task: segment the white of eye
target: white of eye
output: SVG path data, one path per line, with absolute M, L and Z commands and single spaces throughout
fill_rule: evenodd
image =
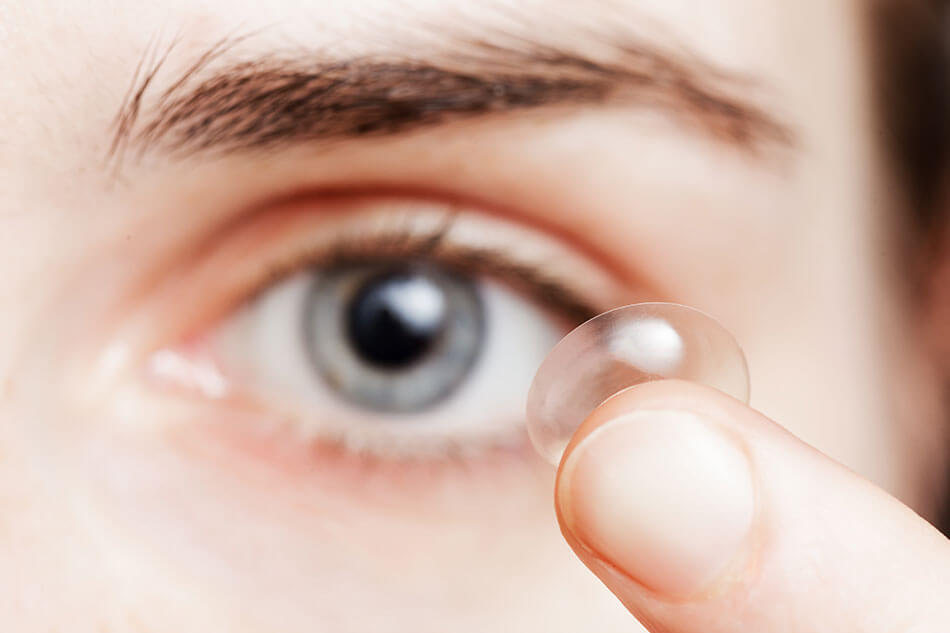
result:
M 222 324 L 212 336 L 213 353 L 226 373 L 278 415 L 290 418 L 304 439 L 333 441 L 355 451 L 397 457 L 437 457 L 441 455 L 476 452 L 486 446 L 521 442 L 524 436 L 524 401 L 535 370 L 566 330 L 541 308 L 495 281 L 478 280 L 484 310 L 485 328 L 479 358 L 460 386 L 445 400 L 424 411 L 410 414 L 388 414 L 367 410 L 342 399 L 314 368 L 301 331 L 301 318 L 306 306 L 312 273 L 304 272 L 278 283 Z

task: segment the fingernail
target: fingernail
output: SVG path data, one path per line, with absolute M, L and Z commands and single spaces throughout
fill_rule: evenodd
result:
M 648 589 L 670 597 L 691 596 L 710 587 L 723 576 L 737 558 L 751 529 L 755 512 L 755 497 L 749 461 L 737 441 L 692 413 L 673 411 L 642 411 L 610 421 L 593 431 L 574 448 L 561 470 L 558 499 L 565 528 L 597 557 L 617 568 Z

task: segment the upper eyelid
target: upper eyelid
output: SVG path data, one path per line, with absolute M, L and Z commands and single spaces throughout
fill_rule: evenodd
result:
M 357 260 L 392 258 L 432 258 L 461 272 L 496 276 L 522 290 L 529 285 L 536 286 L 528 289 L 537 298 L 545 292 L 550 292 L 550 299 L 564 312 L 566 317 L 579 323 L 612 306 L 610 300 L 603 300 L 603 293 L 596 299 L 598 291 L 585 293 L 572 290 L 570 281 L 557 274 L 549 274 L 542 269 L 542 263 L 520 255 L 518 249 L 467 245 L 465 239 L 456 237 L 454 229 L 478 216 L 474 209 L 463 211 L 451 204 L 424 219 L 423 226 L 413 226 L 412 210 L 405 212 L 407 224 L 402 226 L 401 212 L 394 213 L 391 219 L 393 225 L 363 230 L 359 222 L 359 211 L 352 212 L 356 223 L 336 233 L 333 228 L 328 243 L 293 254 L 285 261 L 274 266 L 240 299 L 247 302 L 267 287 L 304 269 L 316 266 L 334 266 Z M 419 205 L 419 215 L 424 215 L 433 203 L 409 198 L 399 203 L 408 206 Z M 516 231 L 514 223 L 498 220 L 498 229 Z M 534 233 L 537 239 L 543 239 L 538 230 L 519 227 L 518 233 Z M 581 285 L 597 285 L 597 279 L 590 277 Z M 364 203 L 371 207 L 373 203 L 371 198 Z M 510 241 L 504 238 L 499 243 Z
M 541 276 L 571 287 L 579 298 L 561 303 L 574 305 L 566 318 L 577 320 L 627 301 L 630 291 L 639 291 L 652 298 L 657 297 L 642 286 L 632 288 L 582 251 L 540 229 L 482 212 L 478 207 L 463 207 L 457 204 L 423 198 L 397 198 L 364 194 L 353 198 L 296 200 L 284 209 L 266 207 L 207 236 L 189 255 L 178 259 L 171 273 L 163 269 L 160 281 L 143 290 L 144 304 L 137 310 L 168 310 L 167 305 L 176 305 L 176 312 L 159 328 L 134 343 L 143 355 L 172 339 L 180 340 L 210 325 L 238 303 L 249 300 L 253 293 L 311 263 L 329 260 L 332 246 L 347 243 L 341 234 L 327 233 L 334 222 L 368 244 L 374 235 L 397 235 L 393 225 L 380 227 L 378 217 L 389 216 L 396 225 L 430 237 L 449 215 L 453 215 L 452 232 L 468 227 L 512 234 L 496 242 L 495 247 L 512 250 L 495 270 L 500 274 L 507 270 L 547 268 L 551 271 Z M 465 243 L 453 234 L 442 240 L 442 249 L 471 257 L 488 252 L 484 244 L 462 249 L 445 245 Z M 525 254 L 519 257 L 518 248 L 536 246 L 549 261 L 543 265 Z M 249 275 L 249 255 L 271 261 L 256 263 L 260 269 Z M 176 281 L 185 287 L 175 292 Z M 261 240 L 276 243 L 262 245 Z M 213 297 L 210 288 L 220 297 Z
M 427 234 L 395 231 L 386 237 L 387 243 L 379 242 L 380 235 L 360 241 L 341 241 L 335 244 L 332 250 L 304 257 L 282 270 L 276 270 L 259 284 L 261 289 L 274 283 L 277 279 L 287 277 L 302 269 L 317 266 L 339 266 L 354 261 L 362 262 L 368 259 L 392 259 L 396 258 L 433 259 L 457 272 L 478 276 L 487 275 L 499 278 L 516 289 L 523 291 L 547 306 L 557 310 L 569 320 L 578 324 L 591 318 L 604 310 L 577 292 L 562 280 L 548 274 L 539 266 L 511 257 L 504 249 L 473 247 L 447 238 L 454 215 L 446 220 L 445 227 Z M 258 294 L 256 290 L 248 293 L 248 297 Z

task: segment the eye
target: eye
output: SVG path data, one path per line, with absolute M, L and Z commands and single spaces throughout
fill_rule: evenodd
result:
M 303 233 L 298 217 L 283 231 L 270 231 L 279 242 L 281 235 L 300 242 L 303 261 L 268 275 L 253 295 L 186 344 L 162 349 L 152 358 L 155 373 L 203 388 L 206 394 L 254 409 L 258 415 L 288 427 L 303 441 L 334 444 L 356 453 L 395 459 L 435 458 L 524 445 L 524 402 L 533 374 L 549 350 L 573 326 L 603 306 L 601 302 L 589 308 L 564 274 L 570 271 L 586 280 L 592 302 L 606 294 L 605 275 L 569 248 L 535 230 L 454 210 L 437 221 L 420 221 L 427 211 L 417 203 L 393 216 L 391 206 L 385 212 L 316 219 Z M 235 266 L 248 265 L 246 255 L 234 260 Z M 220 266 L 228 257 L 213 258 Z
M 559 320 L 496 281 L 475 278 L 447 270 L 432 262 L 391 261 L 383 263 L 345 264 L 302 272 L 270 288 L 224 323 L 210 340 L 211 350 L 222 367 L 229 368 L 238 383 L 248 386 L 258 398 L 298 419 L 305 436 L 340 443 L 354 450 L 396 457 L 465 452 L 490 445 L 509 444 L 522 441 L 523 400 L 535 368 L 566 329 Z

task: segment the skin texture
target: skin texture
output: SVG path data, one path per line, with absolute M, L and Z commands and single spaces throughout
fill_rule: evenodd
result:
M 937 631 L 948 618 L 933 598 L 946 583 L 946 540 L 900 503 L 931 519 L 945 496 L 946 428 L 941 389 L 945 379 L 933 309 L 909 292 L 903 200 L 875 135 L 862 2 L 754 0 L 483 3 L 411 0 L 235 2 L 66 2 L 51 8 L 10 0 L 0 4 L 0 268 L 0 624 L 14 631 L 641 631 L 625 606 L 655 631 Z M 142 376 L 148 351 L 200 337 L 233 310 L 250 278 L 266 279 L 286 245 L 276 220 L 234 248 L 243 227 L 295 204 L 304 220 L 296 234 L 318 238 L 342 196 L 456 203 L 553 239 L 585 262 L 562 274 L 600 309 L 646 299 L 688 303 L 716 316 L 742 342 L 751 370 L 752 409 L 676 382 L 641 392 L 718 420 L 749 455 L 754 484 L 775 483 L 756 503 L 774 504 L 774 514 L 754 520 L 749 533 L 778 535 L 779 547 L 762 549 L 763 572 L 744 579 L 741 556 L 731 589 L 717 590 L 714 571 L 702 576 L 712 599 L 675 574 L 630 580 L 634 570 L 602 567 L 620 551 L 593 552 L 574 532 L 592 509 L 565 496 L 561 468 L 557 513 L 552 502 L 556 473 L 523 446 L 439 461 L 367 458 L 260 423 L 278 414 L 260 406 L 181 398 Z M 234 62 L 290 49 L 360 55 L 431 55 L 451 27 L 543 35 L 565 46 L 600 51 L 572 28 L 621 23 L 644 41 L 748 81 L 737 92 L 788 128 L 791 137 L 755 152 L 684 113 L 622 101 L 561 105 L 449 121 L 403 134 L 307 141 L 233 153 L 110 152 L 116 120 L 140 59 L 155 60 L 176 41 L 154 85 L 167 87 L 220 39 L 254 32 L 232 51 Z M 828 521 L 809 522 L 799 503 L 817 480 Z M 853 526 L 892 536 L 878 548 L 907 557 L 896 560 L 860 556 L 875 548 Z M 595 413 L 574 444 L 604 422 L 644 407 L 633 395 L 620 411 Z M 654 590 L 677 592 L 681 580 L 697 605 L 678 610 Z M 569 542 L 623 603 L 617 601 L 566 547 L 557 519 Z M 893 603 L 895 610 L 877 619 L 853 605 Z M 143 116 L 154 111 L 158 88 L 142 99 Z M 815 529 L 831 524 L 835 538 L 817 539 Z M 820 559 L 813 565 L 795 565 L 805 551 Z M 815 614 L 816 621 L 788 619 L 789 613 Z M 724 532 L 714 546 L 736 542 Z

